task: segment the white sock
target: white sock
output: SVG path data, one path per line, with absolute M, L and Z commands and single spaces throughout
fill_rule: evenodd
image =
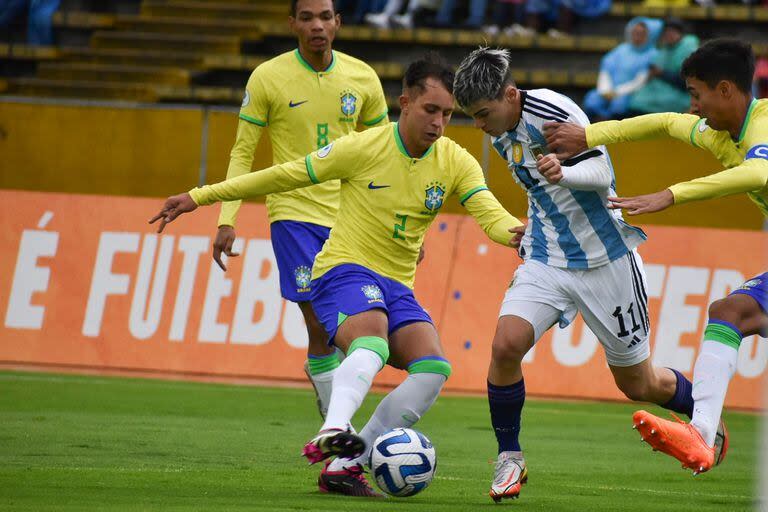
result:
M 446 379 L 444 375 L 433 373 L 418 373 L 410 375 L 396 388 L 392 391 L 380 402 L 372 416 L 360 433 L 366 444 L 366 452 L 356 459 L 345 459 L 337 458 L 331 464 L 328 470 L 335 471 L 359 463 L 363 465 L 368 464 L 373 443 L 377 437 L 395 428 L 402 427 L 409 427 L 416 423 L 421 417 L 432 405 L 439 394 Z
M 335 373 L 338 368 L 314 375 L 309 375 L 316 390 L 319 403 L 319 407 L 323 416 L 326 416 L 330 400 L 332 388 L 332 384 Z
M 735 373 L 738 359 L 738 351 L 732 347 L 720 342 L 709 340 L 705 340 L 702 344 L 701 350 L 697 358 L 694 368 L 692 394 L 695 403 L 691 423 L 699 432 L 706 443 L 713 447 L 729 382 Z
M 349 427 L 352 417 L 360 406 L 370 387 L 375 376 L 383 367 L 381 357 L 375 352 L 366 348 L 358 348 L 349 355 L 334 372 L 331 394 L 326 419 L 321 430 L 332 429 L 345 429 Z

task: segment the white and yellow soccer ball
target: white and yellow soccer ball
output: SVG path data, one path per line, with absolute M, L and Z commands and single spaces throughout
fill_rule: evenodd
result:
M 403 497 L 412 496 L 424 490 L 430 483 L 434 476 L 436 468 L 436 455 L 434 447 L 427 437 L 415 430 L 407 428 L 397 428 L 380 436 L 375 440 L 371 455 L 371 471 L 379 488 L 390 496 Z

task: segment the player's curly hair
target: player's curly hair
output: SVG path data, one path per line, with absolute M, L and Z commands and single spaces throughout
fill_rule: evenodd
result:
M 455 76 L 454 85 L 455 97 L 460 107 L 465 108 L 480 100 L 495 100 L 500 99 L 508 85 L 514 85 L 510 64 L 511 60 L 511 53 L 505 49 L 494 49 L 487 47 L 480 47 L 472 52 L 461 62 Z
M 428 78 L 432 78 L 438 81 L 447 89 L 449 93 L 453 94 L 454 72 L 442 56 L 435 52 L 429 52 L 425 56 L 418 60 L 411 63 L 406 70 L 403 80 L 403 89 L 417 89 L 421 94 L 425 89 L 425 82 Z
M 725 80 L 734 82 L 740 91 L 747 93 L 751 92 L 755 66 L 755 57 L 750 44 L 736 39 L 726 38 L 721 38 L 708 41 L 689 56 L 683 63 L 681 71 L 682 78 L 694 78 L 705 82 L 709 88 L 714 88 L 721 81 Z

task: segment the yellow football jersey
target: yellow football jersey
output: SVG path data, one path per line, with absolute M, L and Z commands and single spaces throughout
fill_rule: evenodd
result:
M 340 210 L 328 240 L 315 260 L 312 276 L 315 280 L 339 264 L 352 263 L 360 265 L 412 288 L 418 255 L 425 233 L 449 195 L 457 194 L 461 202 L 475 218 L 491 239 L 507 246 L 512 238 L 509 229 L 522 224 L 506 211 L 487 188 L 480 165 L 467 151 L 447 137 L 442 137 L 420 158 L 410 157 L 402 142 L 397 122 L 344 137 L 301 159 L 229 180 L 189 191 L 192 197 L 199 205 L 283 191 L 337 179 L 341 180 Z
M 710 199 L 740 193 L 747 193 L 751 200 L 756 203 L 764 215 L 768 216 L 768 100 L 752 100 L 737 141 L 733 140 L 729 132 L 714 130 L 707 126 L 705 119 L 689 114 L 666 113 L 646 115 L 620 121 L 610 121 L 593 124 L 586 128 L 587 143 L 590 147 L 617 142 L 655 138 L 667 135 L 709 151 L 726 167 L 724 171 L 669 187 L 677 204 L 698 200 Z
M 302 57 L 297 49 L 278 56 L 257 67 L 250 76 L 239 116 L 241 120 L 235 145 L 232 151 L 227 179 L 250 172 L 253 155 L 262 127 L 268 127 L 273 149 L 273 163 L 278 164 L 294 160 L 328 144 L 340 137 L 355 131 L 358 123 L 369 126 L 388 123 L 386 102 L 380 81 L 372 68 L 363 62 L 340 52 L 332 51 L 332 62 L 326 70 L 317 73 Z M 309 222 L 328 227 L 332 226 L 338 209 L 339 182 L 331 181 L 314 187 L 269 195 L 266 200 L 270 221 L 289 220 Z M 223 204 L 218 225 L 234 225 L 240 202 Z

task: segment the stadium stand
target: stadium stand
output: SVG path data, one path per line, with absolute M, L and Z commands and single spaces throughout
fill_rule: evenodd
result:
M 21 25 L 0 34 L 0 75 L 4 81 L 3 94 L 135 101 L 240 104 L 243 85 L 253 68 L 265 59 L 295 46 L 285 21 L 288 7 L 284 0 L 112 0 L 108 2 L 90 2 L 86 0 L 65 0 L 53 18 L 57 43 L 55 47 L 26 46 Z M 395 110 L 404 64 L 429 48 L 435 49 L 456 62 L 472 48 L 485 43 L 507 47 L 515 51 L 517 80 L 522 87 L 551 87 L 581 101 L 586 91 L 595 85 L 600 58 L 622 40 L 623 27 L 632 16 L 650 16 L 660 18 L 671 15 L 687 20 L 702 39 L 735 33 L 754 42 L 758 55 L 768 55 L 768 34 L 759 29 L 768 19 L 768 8 L 737 5 L 706 7 L 651 7 L 638 3 L 616 2 L 600 23 L 580 23 L 572 37 L 486 35 L 480 31 L 421 28 L 392 30 L 346 25 L 339 34 L 334 47 L 370 62 L 382 79 L 390 107 Z

